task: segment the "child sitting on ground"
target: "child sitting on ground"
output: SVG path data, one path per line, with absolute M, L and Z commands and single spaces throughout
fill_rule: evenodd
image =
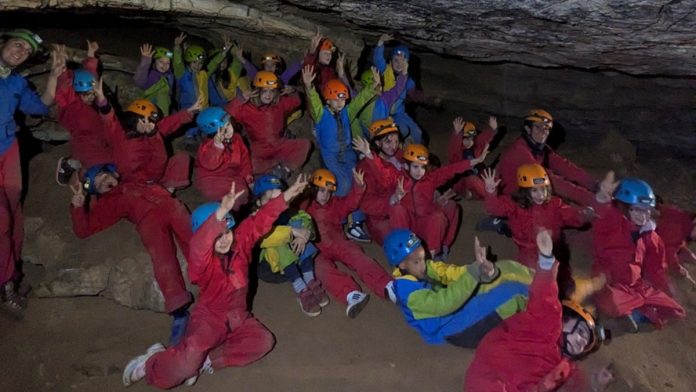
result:
M 498 126 L 496 117 L 490 116 L 487 124 L 479 131 L 472 122 L 464 121 L 462 117 L 457 117 L 453 122 L 454 131 L 449 141 L 448 155 L 450 163 L 472 158 L 481 154 L 485 146 L 489 145 L 496 134 Z M 472 167 L 472 169 L 463 173 L 455 178 L 455 182 L 452 188 L 459 195 L 465 199 L 470 199 L 472 198 L 481 199 L 485 198 L 486 194 L 484 181 L 479 175 L 482 168 L 476 167 Z
M 474 246 L 476 260 L 473 264 L 462 266 L 426 259 L 425 251 L 417 235 L 408 229 L 395 229 L 385 239 L 383 248 L 389 263 L 394 269 L 394 286 L 397 302 L 409 325 L 417 329 L 425 341 L 431 344 L 449 343 L 463 347 L 475 347 L 484 335 L 502 321 L 525 308 L 529 284 L 532 278 L 532 271 L 516 262 L 507 260 L 493 263 L 486 258 L 487 248 L 480 245 L 477 237 Z
M 141 59 L 140 63 L 134 75 L 134 82 L 137 87 L 143 90 L 142 98 L 149 100 L 161 109 L 164 116 L 169 115 L 172 104 L 172 96 L 174 91 L 175 81 L 171 68 L 171 63 L 173 56 L 173 52 L 167 48 L 160 46 L 153 47 L 151 44 L 146 43 L 140 46 Z

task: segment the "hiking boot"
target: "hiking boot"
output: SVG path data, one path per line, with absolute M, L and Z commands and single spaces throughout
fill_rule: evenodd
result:
M 56 182 L 61 186 L 67 186 L 70 182 L 70 180 L 73 175 L 80 167 L 71 162 L 72 160 L 67 157 L 61 157 L 58 161 L 57 165 L 56 174 Z
M 319 281 L 316 279 L 312 279 L 307 285 L 313 294 L 318 303 L 320 307 L 324 307 L 328 305 L 330 301 L 329 297 Z
M 347 295 L 347 299 L 348 303 L 346 310 L 346 315 L 350 318 L 355 318 L 362 310 L 367 304 L 369 299 L 369 295 L 365 293 L 358 291 L 352 291 Z
M 133 359 L 126 365 L 122 378 L 123 384 L 127 387 L 139 381 L 144 378 L 146 373 L 145 366 L 147 360 L 155 354 L 166 350 L 164 346 L 160 343 L 156 343 L 147 349 L 146 353 Z
M 23 318 L 25 307 L 26 309 L 26 298 L 19 294 L 15 288 L 14 282 L 10 281 L 0 288 L 0 308 L 1 308 L 13 317 L 18 320 Z
M 297 300 L 300 305 L 301 309 L 303 313 L 310 317 L 315 317 L 321 314 L 321 308 L 311 289 L 305 289 L 300 292 L 297 297 Z
M 356 222 L 354 221 L 347 226 L 345 232 L 346 237 L 357 242 L 366 243 L 370 243 L 371 239 L 368 234 L 364 226 L 363 222 Z
M 183 316 L 177 317 L 173 317 L 173 319 L 169 341 L 169 346 L 173 346 L 179 343 L 185 334 L 190 316 L 190 312 L 186 311 Z

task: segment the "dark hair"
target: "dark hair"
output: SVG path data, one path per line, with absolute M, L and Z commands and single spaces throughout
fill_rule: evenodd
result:
M 521 208 L 526 209 L 530 208 L 534 204 L 533 200 L 531 196 L 531 188 L 521 188 L 521 187 L 511 194 L 512 200 L 518 204 Z M 545 188 L 548 190 L 546 198 L 543 202 L 548 202 L 552 195 L 552 191 L 550 186 L 546 184 Z
M 384 134 L 373 138 L 370 143 L 373 148 L 377 149 L 378 147 L 376 143 L 378 141 L 380 141 L 384 139 L 390 135 L 394 133 L 397 135 L 399 143 L 403 143 L 403 138 L 400 132 L 389 132 L 391 133 Z
M 280 91 L 283 87 L 281 82 L 279 78 L 279 83 L 278 88 L 272 90 L 276 91 L 275 92 L 275 96 L 273 100 L 269 105 L 274 105 L 278 103 L 280 99 Z M 262 106 L 262 104 L 260 98 L 261 91 L 264 89 L 260 88 L 257 88 L 257 87 L 253 89 L 259 91 L 259 95 L 250 99 L 251 103 L 258 107 L 258 106 Z
M 631 207 L 631 205 L 615 199 L 614 203 L 619 210 L 621 211 L 624 216 L 630 219 L 629 210 Z M 658 219 L 660 215 L 659 211 L 655 208 L 651 207 L 650 210 L 650 218 L 654 220 Z

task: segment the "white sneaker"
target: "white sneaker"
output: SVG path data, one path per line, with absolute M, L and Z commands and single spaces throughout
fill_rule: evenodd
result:
M 126 365 L 122 378 L 123 384 L 127 387 L 141 380 L 145 375 L 145 365 L 148 359 L 155 354 L 167 350 L 161 343 L 155 343 L 147 349 L 146 354 L 141 355 L 133 359 Z
M 392 280 L 385 286 L 385 290 L 390 301 L 395 304 L 397 303 L 397 297 L 395 291 L 394 284 L 394 280 Z
M 211 360 L 209 356 L 206 356 L 206 358 L 204 362 L 198 372 L 198 374 L 191 377 L 185 380 L 184 384 L 187 386 L 192 386 L 196 383 L 199 376 L 205 372 L 209 374 L 213 374 L 214 372 Z
M 358 291 L 351 291 L 347 296 L 348 306 L 347 304 L 346 313 L 347 317 L 351 318 L 355 318 L 362 310 L 366 306 L 369 299 L 369 295 L 365 293 Z

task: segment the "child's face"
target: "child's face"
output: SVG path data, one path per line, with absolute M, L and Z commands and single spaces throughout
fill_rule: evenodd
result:
M 320 64 L 327 65 L 331 62 L 333 52 L 329 50 L 323 50 L 319 52 L 318 60 Z
M 470 137 L 464 137 L 462 140 L 462 146 L 466 149 L 473 147 L 474 143 L 474 139 L 473 135 Z
M 270 60 L 266 60 L 262 62 L 263 68 L 266 71 L 275 73 L 277 68 L 277 63 L 274 61 Z
M 82 102 L 88 105 L 91 105 L 95 100 L 95 95 L 94 91 L 88 91 L 90 92 L 81 93 L 77 94 Z
M 229 63 L 227 57 L 224 57 L 218 66 L 218 70 L 223 71 L 228 68 Z
M 638 226 L 642 226 L 646 224 L 650 220 L 651 216 L 651 209 L 647 208 L 643 208 L 631 206 L 628 211 L 631 222 Z
M 315 200 L 321 205 L 326 205 L 330 200 L 332 196 L 332 191 L 329 190 L 325 188 L 318 188 Z
M 534 187 L 530 189 L 530 195 L 532 200 L 534 204 L 538 205 L 542 205 L 543 204 L 547 201 L 548 195 L 548 187 L 544 186 L 545 187 Z
M 377 146 L 379 147 L 381 152 L 385 155 L 389 157 L 393 157 L 398 149 L 399 147 L 399 137 L 397 133 L 391 133 L 376 142 Z
M 542 144 L 545 143 L 550 133 L 550 131 L 553 125 L 551 122 L 538 122 L 533 124 L 530 126 L 526 126 L 525 128 L 530 135 L 533 141 L 536 143 Z
M 192 72 L 196 73 L 202 70 L 203 66 L 203 62 L 201 60 L 197 60 L 190 63 L 189 66 Z
M 228 121 L 225 125 L 218 130 L 222 137 L 223 141 L 228 142 L 230 142 L 234 134 L 234 128 L 232 124 Z
M 583 320 L 581 320 L 576 317 L 568 317 L 563 320 L 564 343 L 566 351 L 573 356 L 582 354 L 582 353 L 590 342 L 591 336 L 591 332 L 587 323 Z
M 411 178 L 417 181 L 423 178 L 426 172 L 426 165 L 418 163 L 413 162 L 409 162 L 409 174 Z
M 217 239 L 214 245 L 214 249 L 216 253 L 224 254 L 228 253 L 232 246 L 234 242 L 234 235 L 233 230 L 228 229 L 220 235 Z
M 171 62 L 169 58 L 167 57 L 162 57 L 157 59 L 156 59 L 154 64 L 157 71 L 161 73 L 164 73 L 168 71 L 170 67 Z
M 426 276 L 425 251 L 423 247 L 419 246 L 416 250 L 405 258 L 399 265 L 400 269 L 408 272 L 408 274 L 412 275 L 419 279 L 424 279 Z
M 139 133 L 144 134 L 149 134 L 153 132 L 155 128 L 156 124 L 155 122 L 151 121 L 151 119 L 149 118 L 141 118 L 138 122 L 136 127 L 136 131 Z
M 0 52 L 0 59 L 2 63 L 11 68 L 17 67 L 27 60 L 32 52 L 32 48 L 30 44 L 22 39 L 16 38 L 9 38 L 2 47 L 2 52 Z
M 259 199 L 259 205 L 262 206 L 266 204 L 271 200 L 277 197 L 281 194 L 281 190 L 279 189 L 272 189 L 264 192 Z
M 275 98 L 277 93 L 277 89 L 265 89 L 265 88 L 260 90 L 259 98 L 261 103 L 265 105 L 272 103 Z
M 328 105 L 332 112 L 336 113 L 341 111 L 345 106 L 346 102 L 346 98 L 340 98 L 336 99 L 333 99 L 327 100 Z
M 110 190 L 118 185 L 118 181 L 117 177 L 113 174 L 108 172 L 101 172 L 95 177 L 94 182 L 94 186 L 97 194 L 103 194 L 109 192 Z
M 401 73 L 401 72 L 404 68 L 405 62 L 406 64 L 406 60 L 403 54 L 399 54 L 397 55 L 392 57 L 391 63 L 392 67 L 396 74 Z

